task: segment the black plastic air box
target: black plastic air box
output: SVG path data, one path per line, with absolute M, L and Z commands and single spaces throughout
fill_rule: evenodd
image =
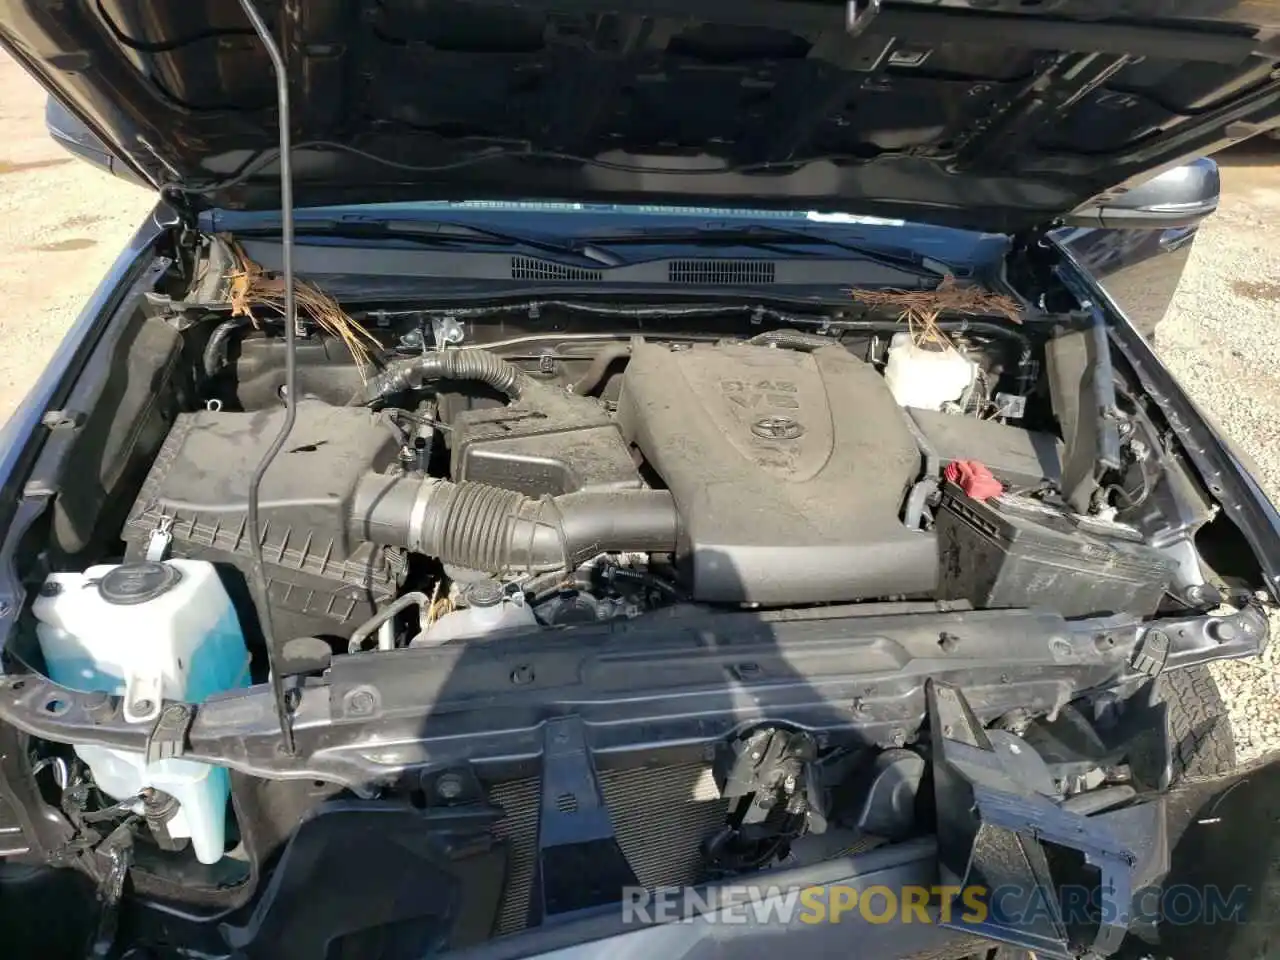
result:
M 1056 483 L 1061 479 L 1061 442 L 1051 434 L 1032 431 L 971 416 L 911 408 L 906 408 L 907 413 L 942 466 L 958 460 L 977 460 L 989 469 L 994 476 L 1009 485 L 1034 488 L 1047 480 Z
M 946 484 L 936 519 L 939 555 L 939 598 L 969 600 L 978 608 L 1044 608 L 1072 617 L 1125 613 L 1146 616 L 1154 614 L 1173 578 L 1171 561 L 1145 544 L 1124 538 L 1125 528 L 1115 527 L 1116 536 L 1106 536 L 1107 524 L 1080 522 L 1065 511 L 1024 498 L 1002 497 L 984 503 L 967 497 L 957 486 Z
M 571 395 L 541 383 L 531 383 L 519 401 L 503 407 L 466 410 L 455 415 L 450 436 L 453 480 L 479 482 L 535 496 L 641 488 L 642 484 L 631 454 L 616 424 L 597 400 Z
M 352 539 L 345 529 L 351 494 L 360 476 L 389 462 L 395 453 L 394 439 L 366 410 L 307 400 L 298 403 L 296 426 L 263 480 L 259 499 L 264 558 L 275 634 L 281 644 L 297 636 L 349 636 L 351 632 L 394 596 L 404 576 L 406 559 L 402 551 Z M 123 531 L 127 560 L 144 557 L 153 532 L 163 524 L 171 537 L 167 556 L 207 560 L 224 566 L 224 582 L 237 600 L 248 600 L 252 558 L 246 517 L 248 480 L 281 426 L 283 408 L 249 413 L 204 411 L 179 414 L 145 481 Z

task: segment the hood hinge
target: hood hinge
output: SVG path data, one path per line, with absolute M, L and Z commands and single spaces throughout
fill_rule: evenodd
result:
M 197 221 L 194 217 L 189 219 L 183 214 L 176 231 L 175 244 L 179 252 L 190 254 L 194 257 L 198 254 L 203 242 L 203 237 Z
M 1032 226 L 1011 235 L 1010 254 L 1022 254 L 1045 248 L 1044 242 L 1050 233 L 1058 229 L 1064 225 L 1064 221 L 1058 217 Z
M 1054 220 L 1045 222 L 1012 234 L 1010 247 L 1005 260 L 1012 268 L 1010 273 L 1017 273 L 1034 280 L 1037 285 L 1043 287 L 1049 280 L 1049 272 L 1058 261 L 1057 251 L 1049 239 L 1050 233 L 1062 226 L 1061 221 Z
M 183 226 L 195 227 L 199 219 L 199 213 L 193 201 L 193 196 L 173 183 L 169 183 L 159 186 L 159 195 L 162 202 L 176 215 Z

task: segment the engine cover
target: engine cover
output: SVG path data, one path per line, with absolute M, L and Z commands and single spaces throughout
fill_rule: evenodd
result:
M 627 369 L 617 416 L 625 437 L 639 448 L 673 494 L 681 521 L 681 564 L 697 600 L 789 604 L 932 593 L 937 583 L 937 549 L 932 535 L 906 529 L 898 518 L 909 487 L 920 474 L 920 453 L 902 412 L 876 371 L 837 345 L 808 353 L 750 345 L 698 346 L 685 350 L 638 342 Z

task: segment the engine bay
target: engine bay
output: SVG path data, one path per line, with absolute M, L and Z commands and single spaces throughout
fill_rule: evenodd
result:
M 967 685 L 975 723 L 1012 738 L 1077 722 L 1096 733 L 1096 754 L 1058 762 L 1055 797 L 1110 790 L 1154 775 L 1137 764 L 1109 773 L 1128 747 L 1102 743 L 1129 708 L 1078 699 L 1119 684 L 1127 697 L 1148 677 L 1133 664 L 1164 663 L 1155 634 L 1213 652 L 1255 645 L 1266 630 L 1235 540 L 1172 430 L 1084 308 L 950 311 L 913 323 L 891 302 L 799 306 L 754 298 L 497 298 L 481 304 L 337 302 L 345 327 L 301 319 L 290 397 L 283 326 L 271 311 L 237 312 L 228 300 L 225 264 L 147 300 L 100 349 L 111 362 L 99 383 L 84 377 L 44 452 L 52 496 L 20 555 L 33 601 L 10 655 L 31 669 L 0 690 L 0 710 L 19 717 L 46 792 L 74 820 L 91 873 L 115 837 L 134 838 L 132 882 L 147 897 L 224 907 L 246 904 L 276 856 L 337 799 L 394 816 L 480 804 L 477 837 L 512 856 L 505 878 L 485 888 L 485 934 L 515 932 L 558 909 L 544 902 L 528 859 L 554 841 L 536 823 L 562 802 L 607 803 L 625 856 L 616 873 L 648 885 L 740 876 L 783 863 L 817 863 L 839 845 L 917 836 L 931 820 L 872 800 L 906 772 L 913 792 L 929 759 L 940 684 Z M 554 796 L 549 763 L 563 737 L 582 742 L 573 790 Z M 292 425 L 261 480 L 251 519 L 251 481 L 291 417 Z M 669 845 L 642 827 L 660 815 Z
M 1123 461 L 1100 465 L 1085 446 L 1096 441 L 1078 405 L 1060 415 L 1061 398 L 1091 375 L 1088 324 L 1077 317 L 1054 327 L 995 317 L 944 317 L 924 340 L 892 318 L 846 321 L 781 314 L 773 325 L 734 305 L 643 307 L 587 302 L 504 304 L 467 311 L 371 310 L 357 316 L 383 356 L 377 367 L 357 367 L 340 339 L 309 329 L 298 350 L 296 424 L 260 488 L 262 552 L 280 667 L 293 674 L 322 669 L 332 654 L 448 642 L 506 631 L 553 629 L 692 608 L 733 610 L 904 600 L 993 608 L 1043 607 L 1073 617 L 1207 607 L 1228 589 L 1186 548 L 1211 512 L 1176 458 L 1157 456 L 1161 439 L 1122 387 Z M 198 559 L 219 564 L 246 623 L 259 615 L 249 587 L 253 559 L 246 524 L 248 480 L 285 418 L 282 342 L 270 324 L 256 329 L 239 317 L 204 326 L 194 403 L 174 415 L 122 524 L 123 560 Z M 973 464 L 996 486 L 975 499 L 964 478 Z
M 44 85 L 112 165 L 159 188 L 161 201 L 112 269 L 9 431 L 0 585 L 0 903 L 40 947 L 64 937 L 95 958 L 532 956 L 566 952 L 767 957 L 780 931 L 828 930 L 807 952 L 905 956 L 1133 956 L 1173 942 L 1141 901 L 1175 875 L 1176 822 L 1220 818 L 1185 788 L 1232 771 L 1235 745 L 1207 663 L 1261 652 L 1280 578 L 1280 517 L 1231 443 L 1183 393 L 1108 285 L 1116 262 L 1183 250 L 1219 197 L 1217 170 L 1176 164 L 1275 122 L 1268 31 L 1203 9 L 1146 26 L 1084 10 L 904 11 L 904 4 L 776 5 L 703 21 L 694 12 L 423 9 L 296 4 L 260 11 L 247 0 L 191 21 L 67 9 L 55 20 L 16 8 L 0 40 Z M 826 894 L 829 914 L 772 918 L 759 907 Z M 630 914 L 673 893 L 692 894 L 674 915 Z M 1067 238 L 1068 225 L 1099 243 L 1087 262 Z M 865 926 L 834 923 L 857 893 Z M 1025 910 L 1003 910 L 1009 891 L 1034 895 Z

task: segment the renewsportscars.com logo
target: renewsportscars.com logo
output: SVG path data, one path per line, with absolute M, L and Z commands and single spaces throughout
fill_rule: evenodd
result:
M 687 887 L 625 888 L 621 906 L 624 921 L 637 923 L 676 922 L 695 919 L 722 924 L 813 924 L 850 921 L 873 923 L 954 923 L 977 926 L 992 923 L 1017 927 L 1055 916 L 1054 906 L 1040 887 L 1004 886 L 908 886 L 897 889 L 879 885 L 862 888 L 841 884 L 793 888 L 743 884 L 701 890 Z M 1098 887 L 1064 885 L 1058 889 L 1057 913 L 1068 923 L 1158 922 L 1175 925 L 1244 922 L 1251 889 L 1242 885 L 1227 889 L 1185 885 L 1140 888 L 1131 903 L 1121 904 Z

